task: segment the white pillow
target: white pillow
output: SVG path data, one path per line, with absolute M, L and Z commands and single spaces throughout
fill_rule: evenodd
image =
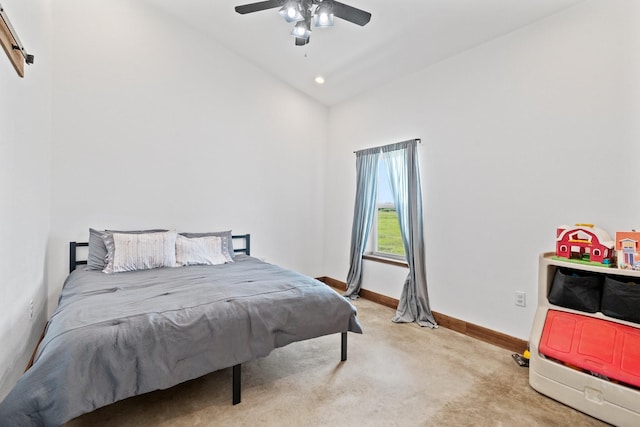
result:
M 183 266 L 192 265 L 217 265 L 226 263 L 227 259 L 223 252 L 222 238 L 218 236 L 211 236 L 192 238 L 188 238 L 179 234 L 176 239 L 175 249 L 177 265 Z
M 149 269 L 163 267 L 174 267 L 176 263 L 175 252 L 176 233 L 173 231 L 159 232 L 136 234 L 116 233 L 118 232 L 110 233 L 104 239 L 108 252 L 107 258 L 108 262 L 103 272 L 110 273 Z

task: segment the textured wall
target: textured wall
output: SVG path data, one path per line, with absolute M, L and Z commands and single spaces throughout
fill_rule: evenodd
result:
M 51 14 L 49 2 L 44 0 L 3 0 L 2 4 L 26 50 L 35 56 L 35 64 L 26 67 L 24 79 L 19 78 L 4 52 L 0 51 L 0 311 L 0 400 L 4 397 L 24 370 L 44 326 L 46 318 L 46 251 L 49 227 L 49 196 L 51 128 Z M 32 300 L 33 310 L 29 307 Z
M 348 271 L 348 255 L 355 182 L 355 159 L 352 150 L 420 137 L 423 141 L 419 148 L 422 172 L 428 279 L 433 310 L 521 338 L 529 337 L 537 286 L 537 255 L 554 249 L 555 228 L 563 223 L 592 222 L 611 232 L 639 227 L 640 201 L 634 188 L 640 156 L 639 131 L 640 99 L 640 3 L 627 0 L 595 0 L 581 4 L 458 55 L 401 80 L 383 86 L 331 109 L 327 162 L 332 172 L 326 178 L 325 275 L 344 280 Z M 364 288 L 398 298 L 405 273 L 396 267 L 368 266 L 364 273 Z M 514 291 L 526 291 L 529 305 L 525 308 L 514 306 Z M 379 269 L 389 270 L 384 276 Z
M 229 229 L 254 235 L 252 253 L 275 263 L 313 275 L 321 274 L 323 156 L 326 143 L 327 109 L 260 70 L 242 58 L 144 2 L 60 0 L 55 3 L 54 123 L 51 236 L 49 273 L 52 310 L 66 273 L 68 240 L 87 240 L 89 227 L 127 229 L 168 227 L 181 231 L 208 231 Z

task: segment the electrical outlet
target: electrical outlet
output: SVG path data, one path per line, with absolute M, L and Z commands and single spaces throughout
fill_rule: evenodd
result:
M 515 294 L 515 304 L 516 306 L 525 307 L 526 305 L 526 293 L 521 291 L 516 291 Z
M 31 320 L 33 317 L 34 311 L 34 307 L 33 300 L 30 300 L 29 303 L 29 319 Z

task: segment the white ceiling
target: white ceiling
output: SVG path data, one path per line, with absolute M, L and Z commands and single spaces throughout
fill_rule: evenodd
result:
M 335 20 L 334 27 L 313 29 L 310 44 L 296 47 L 290 33 L 292 25 L 284 21 L 276 8 L 244 15 L 235 13 L 234 6 L 254 2 L 242 0 L 143 0 L 163 10 L 190 27 L 206 35 L 289 84 L 328 106 L 333 105 L 369 89 L 417 71 L 446 58 L 558 12 L 584 0 L 343 0 L 344 3 L 372 13 L 371 21 L 365 26 L 361 27 L 340 19 Z M 313 81 L 317 75 L 323 75 L 326 81 L 321 87 Z

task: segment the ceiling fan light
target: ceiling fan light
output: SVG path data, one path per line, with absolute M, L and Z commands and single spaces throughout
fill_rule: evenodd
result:
M 295 38 L 303 39 L 305 40 L 309 38 L 311 31 L 308 24 L 303 21 L 297 22 L 291 33 L 291 35 L 297 37 Z
M 300 8 L 300 4 L 296 1 L 289 1 L 280 9 L 279 13 L 287 22 L 291 22 L 300 21 L 304 19 L 304 17 L 301 12 Z
M 321 14 L 316 14 L 314 17 L 314 23 L 315 27 L 329 27 L 333 26 L 333 21 L 334 15 L 329 13 L 319 13 Z
M 334 19 L 334 15 L 332 12 L 330 7 L 324 6 L 319 6 L 316 11 L 314 15 L 314 23 L 315 27 L 329 27 L 333 26 Z

